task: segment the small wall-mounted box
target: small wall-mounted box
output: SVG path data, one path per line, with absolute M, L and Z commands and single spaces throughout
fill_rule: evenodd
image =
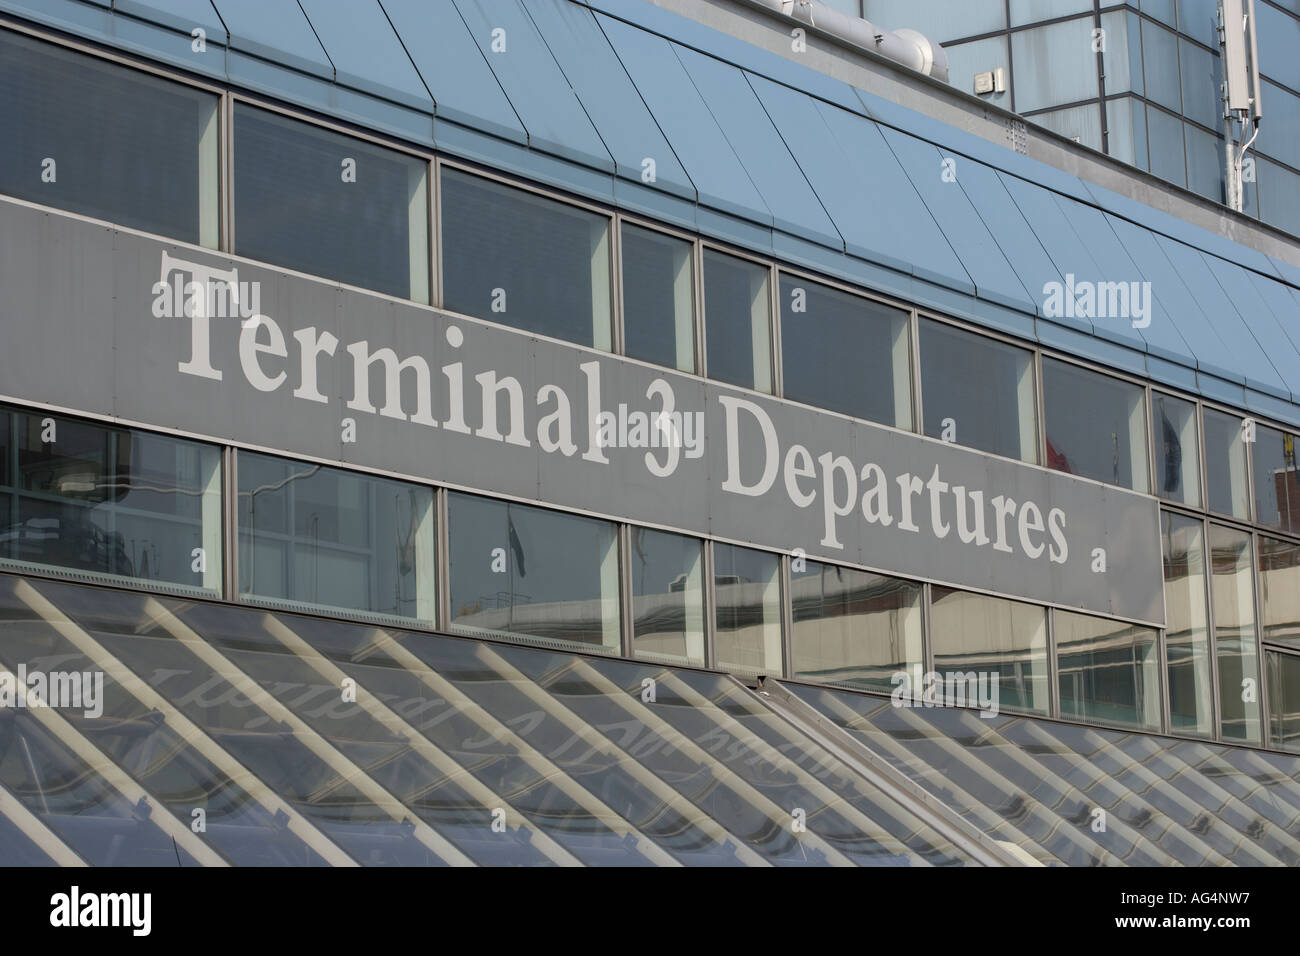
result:
M 974 78 L 974 93 L 981 95 L 986 95 L 992 93 L 1001 93 L 1006 91 L 1006 69 L 1001 66 L 992 71 L 977 73 Z

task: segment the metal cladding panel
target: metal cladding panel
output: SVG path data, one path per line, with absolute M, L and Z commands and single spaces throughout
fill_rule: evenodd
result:
M 842 251 L 844 241 L 740 69 L 680 45 L 672 46 L 716 122 L 773 215 L 775 228 Z
M 1173 264 L 1188 290 L 1214 324 L 1224 348 L 1216 356 L 1197 353 L 1198 365 L 1210 373 L 1234 382 L 1268 383 L 1268 392 L 1286 387 L 1249 330 L 1245 321 L 1219 282 L 1206 256 L 1198 250 L 1158 234 L 1157 241 Z
M 1135 266 L 1138 274 L 1150 284 L 1151 322 L 1141 331 L 1151 355 L 1195 369 L 1197 365 L 1195 342 L 1217 343 L 1217 334 L 1188 291 L 1150 231 L 1109 213 L 1102 213 L 1107 223 Z
M 989 836 L 1014 844 L 1043 864 L 1081 866 L 1300 865 L 1300 759 L 1214 743 L 1185 740 L 958 707 L 899 706 L 892 700 L 827 688 L 782 683 L 784 687 Z M 1108 826 L 1100 830 L 1092 825 L 1097 808 L 1105 811 Z
M 1300 394 L 1300 354 L 1254 280 L 1271 281 L 1250 270 L 1207 253 L 1201 254 L 1241 317 L 1248 331 L 1274 375 L 1266 380 L 1247 374 L 1247 386 L 1289 401 L 1293 394 Z M 1294 331 L 1300 331 L 1293 314 L 1290 319 Z M 1282 388 L 1276 385 L 1280 378 Z
M 454 0 L 471 34 L 527 132 L 530 146 L 611 174 L 616 166 L 579 100 L 523 6 L 516 0 Z
M 996 169 L 972 160 L 959 160 L 957 183 L 981 218 L 985 227 L 1015 272 L 1031 300 L 1036 303 L 1035 313 L 1042 314 L 1046 295 L 1052 283 L 1061 284 L 1063 278 L 1031 227 L 1007 191 Z
M 469 126 L 516 142 L 527 143 L 527 134 L 456 8 L 450 3 L 428 3 L 423 0 L 381 0 L 382 5 L 433 100 L 435 117 Z
M 1084 244 L 1075 233 L 1055 200 L 1057 195 L 1042 187 L 999 171 L 999 177 L 1011 198 L 1064 279 L 1053 309 L 1050 302 L 1044 307 L 1056 313 L 1047 317 L 1058 324 L 1071 326 L 1096 335 L 1095 323 L 1087 316 L 1081 316 L 1075 309 L 1069 291 L 1076 281 L 1094 281 L 1101 276 L 1101 271 Z
M 599 24 L 697 190 L 700 204 L 771 227 L 772 216 L 757 189 L 667 40 L 598 13 Z
M 113 7 L 117 10 L 187 34 L 198 28 L 204 30 L 207 40 L 225 45 L 227 30 L 209 0 L 114 0 Z
M 694 200 L 697 196 L 696 190 L 594 17 L 586 7 L 564 0 L 533 0 L 526 9 L 616 163 L 618 176 Z M 653 161 L 653 178 L 643 178 L 647 172 L 646 160 Z
M 333 80 L 335 75 L 334 68 L 297 0 L 214 0 L 214 4 L 229 32 L 231 49 L 249 53 L 274 63 Z
M 882 125 L 879 130 L 974 283 L 979 297 L 1031 313 L 1035 313 L 1037 299 L 1028 293 L 963 190 L 958 184 L 964 163 L 946 155 L 931 143 Z
M 314 30 L 335 68 L 337 82 L 425 112 L 433 112 L 433 101 L 382 8 L 377 0 L 354 0 L 344 5 L 331 0 L 299 0 Z
M 874 124 L 860 116 L 818 101 L 800 92 L 752 74 L 749 80 L 845 241 L 849 253 L 909 274 L 972 293 L 975 287 Z

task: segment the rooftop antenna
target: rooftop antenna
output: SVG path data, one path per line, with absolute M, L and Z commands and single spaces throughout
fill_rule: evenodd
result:
M 1256 36 L 1255 0 L 1219 0 L 1219 32 L 1223 78 L 1221 97 L 1224 105 L 1225 159 L 1225 199 L 1228 206 L 1237 211 L 1243 210 L 1243 171 L 1245 156 L 1258 135 L 1262 112 Z M 1243 145 L 1239 141 L 1245 137 L 1249 128 L 1250 136 Z

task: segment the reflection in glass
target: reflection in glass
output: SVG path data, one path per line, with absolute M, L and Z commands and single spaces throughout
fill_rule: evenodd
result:
M 1289 541 L 1261 536 L 1259 538 L 1259 566 L 1260 596 L 1263 640 L 1267 642 L 1285 643 L 1300 650 L 1300 545 Z
M 1059 681 L 1060 710 L 1062 717 L 1155 730 L 1160 730 L 1160 699 L 1156 634 L 1154 630 L 1123 622 L 1059 611 L 1055 611 L 1055 631 Z
M 1270 746 L 1300 753 L 1300 656 L 1267 649 L 1265 653 L 1267 667 L 1270 723 Z
M 1295 435 L 1260 425 L 1256 428 L 1256 439 L 1252 447 L 1256 516 L 1259 523 L 1294 534 L 1300 534 L 1300 470 L 1297 466 Z
M 1210 541 L 1212 568 L 1212 595 L 1219 680 L 1221 733 L 1224 738 L 1256 743 L 1261 743 L 1261 724 L 1259 694 L 1259 672 L 1255 623 L 1251 539 L 1248 533 L 1231 528 L 1210 524 Z
M 904 429 L 911 429 L 911 379 L 908 312 L 794 276 L 782 275 L 780 284 L 783 394 L 791 400 Z
M 454 630 L 491 635 L 530 638 L 551 644 L 584 646 L 616 652 L 620 645 L 618 538 L 616 526 L 610 522 L 453 492 L 448 498 L 448 524 L 450 563 L 451 625 Z
M 625 353 L 631 357 L 688 372 L 695 372 L 695 346 L 692 242 L 625 223 L 622 227 L 622 255 Z
M 1144 388 L 1140 386 L 1050 358 L 1043 358 L 1043 381 L 1047 440 L 1047 465 L 1054 469 L 1144 492 L 1148 491 Z
M 212 446 L 132 430 L 118 429 L 52 416 L 0 412 L 0 426 L 15 452 L 2 454 L 7 469 L 0 476 L 0 493 L 0 558 L 70 571 L 220 592 L 222 571 L 220 450 Z
M 703 545 L 700 539 L 633 526 L 630 530 L 630 569 L 633 609 L 633 648 L 635 656 L 672 663 L 704 666 L 705 657 Z
M 779 555 L 717 542 L 714 546 L 714 578 L 716 613 L 716 641 L 717 667 L 727 671 L 746 674 L 770 674 L 778 676 L 782 673 L 780 561 Z
M 1166 614 L 1166 639 L 1171 725 L 1172 732 L 1212 738 L 1214 734 L 1211 662 L 1203 524 L 1200 520 L 1168 512 L 1161 512 Z
M 1242 418 L 1204 407 L 1204 417 L 1208 502 L 1210 510 L 1248 520 L 1250 506 L 1247 473 L 1247 446 L 1243 439 Z
M 910 676 L 922 663 L 921 584 L 808 560 L 792 562 L 791 581 L 794 674 L 797 678 L 889 693 L 897 686 L 891 678 L 903 670 Z
M 236 253 L 345 283 L 421 302 L 429 301 L 428 163 L 424 160 L 238 103 L 234 120 L 234 236 Z
M 942 673 L 953 671 L 997 675 L 999 710 L 1047 713 L 1048 701 L 1047 632 L 1044 608 L 1019 602 L 934 586 L 932 592 L 930 624 L 936 671 Z
M 1036 400 L 1033 353 L 923 317 L 918 328 L 925 435 L 1032 463 L 1038 462 L 1035 417 Z
M 434 528 L 432 488 L 246 452 L 238 457 L 238 524 L 240 593 L 248 598 L 304 604 L 433 623 L 434 618 Z
M 1195 403 L 1158 392 L 1152 391 L 1152 421 L 1156 492 L 1161 497 L 1192 506 L 1200 506 L 1200 473 L 1196 410 Z
M 443 306 L 450 310 L 601 350 L 611 349 L 611 259 L 608 217 L 523 190 L 444 167 L 441 174 L 441 197 Z
M 218 96 L 170 82 L 96 58 L 6 32 L 0 34 L 0 128 L 0 193 L 213 248 L 218 246 Z
M 703 273 L 705 308 L 706 375 L 716 380 L 762 392 L 772 392 L 770 270 L 766 266 L 705 248 L 703 258 Z

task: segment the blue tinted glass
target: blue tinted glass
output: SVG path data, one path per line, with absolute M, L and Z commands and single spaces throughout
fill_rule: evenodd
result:
M 217 145 L 217 97 L 90 57 L 0 31 L 0 129 L 0 193 L 215 248 L 218 240 Z
M 148 433 L 111 428 L 59 417 L 18 413 L 0 415 L 1 428 L 12 429 L 18 443 L 7 473 L 0 477 L 0 490 L 11 490 L 0 524 L 6 529 L 0 539 L 0 557 L 28 564 L 54 566 L 70 571 L 176 586 L 219 591 L 222 565 L 221 534 L 220 451 L 215 447 Z
M 875 422 L 906 429 L 911 427 L 911 376 L 907 312 L 795 276 L 783 275 L 780 282 L 783 395 L 793 400 Z
M 235 253 L 402 298 L 428 302 L 428 202 L 426 161 L 275 114 L 241 106 L 236 107 L 234 126 L 234 219 Z
M 766 392 L 771 392 L 771 317 L 769 269 L 757 263 L 705 249 L 703 265 L 707 354 L 706 358 L 707 376 L 731 384 Z
M 443 306 L 447 309 L 583 345 L 609 350 L 611 343 L 611 265 L 608 217 L 489 180 L 444 168 L 441 176 L 442 260 Z
M 689 372 L 695 372 L 694 301 L 693 245 L 685 240 L 624 223 L 622 233 L 624 350 L 630 357 Z
M 1106 376 L 1053 359 L 1043 359 L 1043 379 L 1048 467 L 1143 492 L 1147 492 L 1147 435 L 1144 391 L 1142 386 Z
M 1152 392 L 1152 427 L 1155 458 L 1155 492 L 1164 498 L 1194 506 L 1200 506 L 1200 473 L 1196 407 L 1195 403 L 1158 392 Z
M 240 453 L 238 464 L 239 504 L 240 594 L 262 600 L 285 601 L 429 622 L 434 621 L 434 552 L 435 546 L 432 488 L 250 453 Z

